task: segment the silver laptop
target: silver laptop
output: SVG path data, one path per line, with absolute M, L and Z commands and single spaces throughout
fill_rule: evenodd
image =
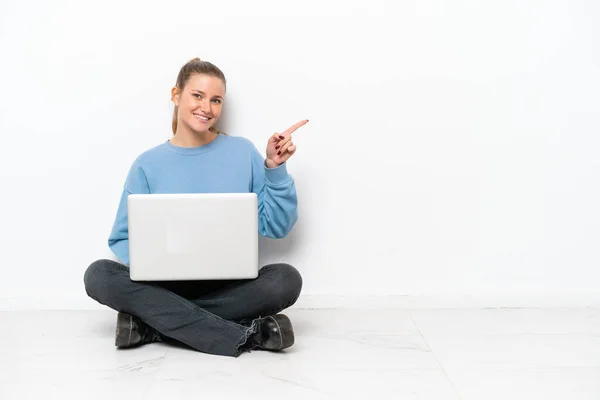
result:
M 135 281 L 178 280 L 250 279 L 258 277 L 258 201 L 255 193 L 208 193 L 206 194 L 133 194 L 128 196 L 128 210 L 130 266 L 130 279 Z

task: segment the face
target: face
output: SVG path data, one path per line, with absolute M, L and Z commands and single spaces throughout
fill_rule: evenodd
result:
M 175 87 L 172 90 L 172 100 L 178 108 L 178 129 L 184 128 L 188 129 L 192 132 L 201 133 L 208 131 L 216 122 L 220 116 L 225 93 L 225 86 L 222 80 L 212 76 L 201 74 L 196 74 L 191 76 L 182 91 Z

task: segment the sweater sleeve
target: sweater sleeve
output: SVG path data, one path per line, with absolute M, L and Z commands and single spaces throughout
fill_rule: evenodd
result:
M 298 217 L 298 203 L 294 179 L 287 173 L 286 163 L 271 169 L 266 167 L 265 161 L 256 148 L 254 146 L 252 157 L 252 191 L 257 194 L 258 198 L 259 232 L 262 236 L 272 238 L 283 238 L 289 233 L 297 221 Z
M 139 194 L 150 193 L 149 186 L 144 172 L 141 166 L 136 161 L 131 168 L 128 174 L 121 196 L 116 216 L 112 230 L 109 236 L 108 243 L 110 249 L 123 264 L 129 265 L 129 249 L 128 226 L 128 217 L 127 198 L 129 194 Z

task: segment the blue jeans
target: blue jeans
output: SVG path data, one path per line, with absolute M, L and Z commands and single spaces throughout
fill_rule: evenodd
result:
M 128 267 L 115 261 L 107 260 L 98 260 L 91 264 L 85 272 L 84 281 L 87 294 L 93 299 L 117 311 L 134 315 L 166 337 L 182 343 L 204 353 L 238 357 L 245 349 L 247 338 L 258 329 L 254 320 L 262 316 L 273 315 L 294 304 L 298 298 L 302 287 L 302 277 L 295 268 L 287 264 L 271 264 L 260 269 L 258 278 L 249 280 L 185 281 L 171 281 L 139 282 L 130 280 Z

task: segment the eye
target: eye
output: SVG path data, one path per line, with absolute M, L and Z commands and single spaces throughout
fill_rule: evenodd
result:
M 197 93 L 193 93 L 195 94 L 191 94 L 196 98 L 201 98 L 201 95 Z
M 223 102 L 219 99 L 215 99 L 212 101 L 216 104 L 220 104 Z

